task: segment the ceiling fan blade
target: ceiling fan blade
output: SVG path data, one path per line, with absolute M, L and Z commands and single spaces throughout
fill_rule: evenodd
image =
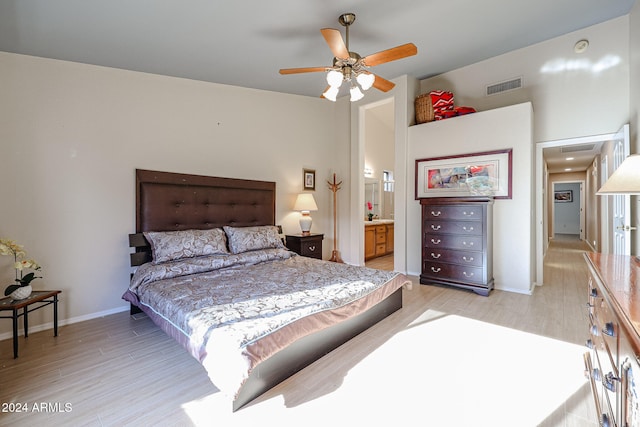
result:
M 376 89 L 386 92 L 392 89 L 395 85 L 394 83 L 379 76 L 374 74 L 375 75 L 375 79 L 373 85 Z
M 328 45 L 332 52 L 335 57 L 341 59 L 346 59 L 350 57 L 349 52 L 343 39 L 341 34 L 338 30 L 329 28 L 325 28 L 320 30 Z
M 305 68 L 297 68 L 281 69 L 280 68 L 279 73 L 284 75 L 293 74 L 303 73 L 316 72 L 322 72 L 326 71 L 328 67 L 307 67 Z
M 369 55 L 361 60 L 368 66 L 374 66 L 396 60 L 415 55 L 417 54 L 417 47 L 412 43 L 409 43 L 402 45 Z

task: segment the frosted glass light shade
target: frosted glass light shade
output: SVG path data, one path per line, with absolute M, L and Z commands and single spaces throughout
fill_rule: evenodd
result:
M 352 86 L 350 90 L 350 101 L 354 102 L 359 100 L 363 98 L 365 96 L 364 95 L 360 89 L 356 86 Z
M 599 190 L 596 194 L 600 195 L 615 194 L 640 194 L 640 154 L 634 154 L 627 157 L 613 173 Z
M 343 75 L 340 71 L 334 70 L 332 70 L 327 73 L 326 79 L 328 84 L 333 87 L 338 88 L 340 87 L 343 81 Z
M 366 73 L 359 73 L 356 79 L 357 81 L 360 85 L 362 89 L 366 91 L 367 90 L 372 87 L 373 84 L 375 80 L 375 76 L 374 74 Z
M 324 98 L 334 102 L 336 101 L 339 90 L 337 87 L 330 86 L 323 94 Z

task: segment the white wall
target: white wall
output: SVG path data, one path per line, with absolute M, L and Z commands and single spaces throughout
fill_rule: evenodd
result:
M 348 169 L 348 108 L 316 98 L 288 95 L 0 52 L 0 237 L 14 239 L 25 246 L 31 256 L 42 264 L 44 278 L 33 282 L 35 289 L 61 289 L 60 318 L 76 320 L 93 314 L 117 311 L 127 306 L 121 297 L 129 281 L 128 234 L 135 231 L 134 204 L 134 172 L 136 168 L 249 179 L 269 180 L 277 182 L 277 220 L 287 234 L 299 232 L 298 214 L 291 211 L 296 194 L 302 191 L 302 168 L 316 169 L 316 200 L 320 210 L 313 214 L 313 231 L 325 232 L 324 258 L 331 254 L 332 198 L 326 184 L 331 170 L 343 175 Z M 0 283 L 7 286 L 14 279 L 9 257 L 0 257 Z M 45 309 L 32 314 L 30 321 L 33 326 L 51 321 L 51 313 Z M 0 335 L 11 330 L 10 322 L 1 322 Z M 349 196 L 344 193 L 339 196 L 345 204 Z
M 532 102 L 535 112 L 534 141 L 541 142 L 583 136 L 614 133 L 629 121 L 629 16 L 624 16 L 502 55 L 422 81 L 421 86 L 422 93 L 436 89 L 453 90 L 456 105 L 469 105 L 481 111 L 524 102 Z M 486 86 L 520 76 L 524 79 L 524 85 L 522 89 L 491 96 L 484 96 Z M 576 54 L 573 50 L 574 43 L 583 38 L 590 40 L 589 48 L 583 55 Z
M 409 127 L 408 159 L 412 166 L 411 171 L 415 170 L 415 160 L 418 159 L 512 148 L 512 199 L 500 199 L 494 201 L 494 245 L 493 249 L 495 288 L 523 293 L 530 293 L 533 285 L 535 252 L 532 228 L 533 224 L 532 169 L 532 107 L 530 102 L 516 105 Z M 407 229 L 413 231 L 407 234 L 407 256 L 408 272 L 419 276 L 421 269 L 421 210 L 419 201 L 415 200 L 415 179 L 408 186 L 411 197 L 407 197 Z

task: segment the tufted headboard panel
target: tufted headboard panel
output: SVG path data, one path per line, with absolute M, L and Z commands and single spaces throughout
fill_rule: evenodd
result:
M 246 180 L 143 170 L 136 169 L 136 229 L 138 233 L 145 231 L 167 231 L 191 229 L 208 229 L 225 225 L 244 226 L 275 225 L 275 182 Z

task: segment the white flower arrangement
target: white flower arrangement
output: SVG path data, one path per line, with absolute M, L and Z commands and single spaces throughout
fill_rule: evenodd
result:
M 8 286 L 5 290 L 4 295 L 6 296 L 10 294 L 21 287 L 28 286 L 35 278 L 41 278 L 41 276 L 37 276 L 34 273 L 42 268 L 37 262 L 32 259 L 25 259 L 26 255 L 22 245 L 17 244 L 15 241 L 7 239 L 0 239 L 0 255 L 8 255 L 14 257 L 15 278 L 16 283 Z M 35 270 L 26 274 L 25 271 L 29 269 Z

